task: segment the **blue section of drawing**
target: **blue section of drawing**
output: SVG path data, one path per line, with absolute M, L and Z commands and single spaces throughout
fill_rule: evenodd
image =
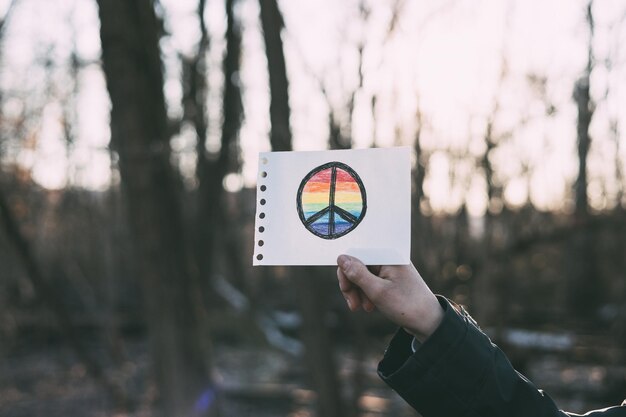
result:
M 328 223 L 323 223 L 317 222 L 313 224 L 309 227 L 312 229 L 316 232 L 323 235 L 328 235 L 329 233 L 329 227 Z
M 309 226 L 318 233 L 321 234 L 325 235 L 329 234 L 329 214 L 327 213 Z
M 347 222 L 343 221 L 338 221 L 338 217 L 340 220 L 339 216 L 335 217 L 335 233 L 341 233 L 346 230 L 352 227 L 352 223 Z

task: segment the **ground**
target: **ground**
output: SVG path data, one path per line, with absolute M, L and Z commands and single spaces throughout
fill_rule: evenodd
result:
M 110 372 L 110 376 L 124 382 L 127 391 L 138 403 L 137 410 L 130 414 L 117 411 L 105 391 L 86 371 L 84 366 L 78 362 L 69 347 L 57 341 L 15 350 L 5 355 L 0 367 L 0 417 L 57 417 L 151 416 L 150 407 L 154 399 L 154 388 L 149 384 L 148 355 L 145 342 L 139 338 L 126 343 L 126 362 L 116 372 Z M 217 381 L 222 393 L 222 417 L 310 417 L 316 394 L 307 386 L 302 362 L 275 350 L 245 346 L 216 346 Z M 607 405 L 581 397 L 576 392 L 602 392 L 607 375 L 616 372 L 602 367 L 562 362 L 556 355 L 538 357 L 529 363 L 527 373 L 553 396 L 560 407 L 576 412 Z M 388 416 L 401 417 L 417 416 L 405 404 L 376 377 L 375 369 L 378 358 L 374 352 L 366 359 L 364 385 L 366 389 L 359 402 L 362 417 Z M 342 365 L 341 374 L 344 386 L 348 386 L 354 365 L 349 349 L 343 347 L 338 353 Z

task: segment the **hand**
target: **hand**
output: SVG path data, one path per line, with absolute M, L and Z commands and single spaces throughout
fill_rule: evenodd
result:
M 443 318 L 443 310 L 436 298 L 413 265 L 366 267 L 359 259 L 346 255 L 340 255 L 337 260 L 338 265 L 337 274 L 340 288 L 351 311 L 357 311 L 361 306 L 367 313 L 377 307 L 386 317 L 412 334 L 421 342 L 428 338 L 437 328 Z

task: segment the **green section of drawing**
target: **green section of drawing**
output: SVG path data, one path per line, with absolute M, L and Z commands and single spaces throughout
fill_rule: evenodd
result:
M 364 205 L 360 202 L 356 203 L 338 203 L 337 206 L 349 212 L 357 217 L 359 216 L 362 210 L 363 206 Z
M 328 203 L 314 203 L 312 204 L 305 204 L 302 206 L 305 217 L 306 218 L 307 218 L 316 213 L 322 210 L 327 207 L 328 207 Z

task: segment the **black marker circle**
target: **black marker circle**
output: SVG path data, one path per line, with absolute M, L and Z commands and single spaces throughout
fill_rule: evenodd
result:
M 363 219 L 366 213 L 367 205 L 366 191 L 362 181 L 358 174 L 349 166 L 340 162 L 333 161 L 319 166 L 310 171 L 302 180 L 298 189 L 296 200 L 296 204 L 299 217 L 303 225 L 308 231 L 321 238 L 329 240 L 336 239 L 349 233 L 357 227 Z M 305 187 L 311 178 L 320 172 L 331 168 L 330 190 L 328 206 L 306 218 L 303 210 L 302 195 Z M 351 177 L 358 186 L 361 196 L 362 209 L 358 217 L 353 215 L 334 203 L 334 196 L 337 179 L 336 174 L 337 169 L 344 171 Z M 329 213 L 328 233 L 322 233 L 314 229 L 313 225 L 315 221 Z M 338 216 L 351 225 L 347 228 L 339 232 L 335 232 L 335 216 Z

